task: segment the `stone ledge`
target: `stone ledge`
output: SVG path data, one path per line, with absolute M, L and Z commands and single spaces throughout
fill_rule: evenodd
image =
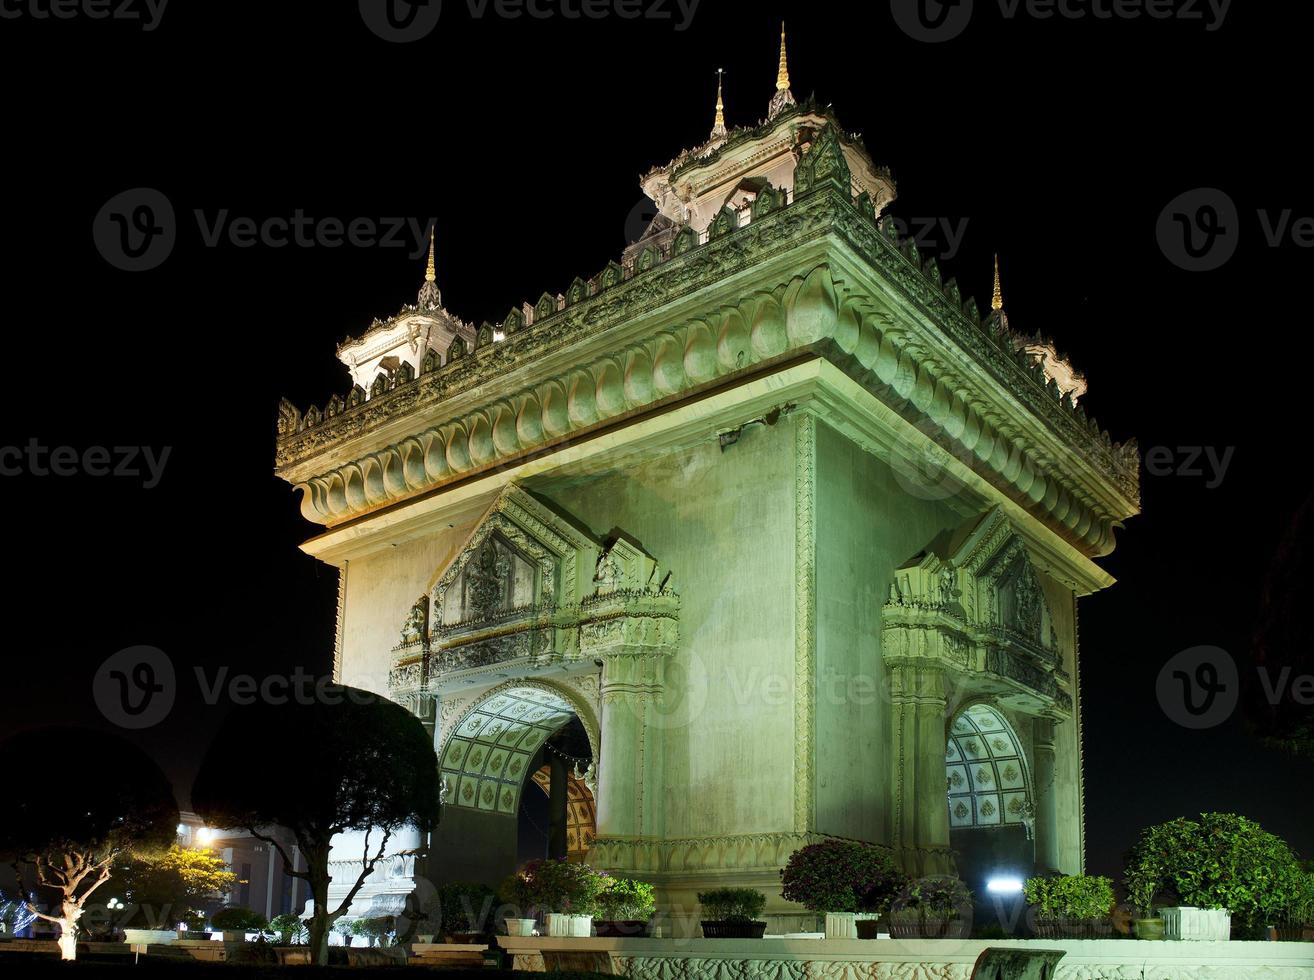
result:
M 655 939 L 562 939 L 546 937 L 498 937 L 498 943 L 515 957 L 517 969 L 542 970 L 555 953 L 597 953 L 609 955 L 615 975 L 652 980 L 695 980 L 758 976 L 789 980 L 796 978 L 843 978 L 885 980 L 968 980 L 977 959 L 986 948 L 1009 948 L 1063 950 L 1066 954 L 1056 973 L 1057 980 L 1223 980 L 1314 980 L 1314 944 L 1257 942 L 1149 942 L 1133 940 L 835 940 L 768 937 L 761 940 Z

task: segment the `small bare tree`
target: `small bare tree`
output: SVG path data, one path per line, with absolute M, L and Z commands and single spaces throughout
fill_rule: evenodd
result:
M 0 770 L 6 773 L 16 797 L 0 810 L 0 855 L 11 863 L 17 877 L 22 901 L 32 914 L 61 928 L 58 942 L 63 960 L 76 959 L 77 927 L 92 894 L 110 879 L 115 862 L 127 854 L 150 855 L 166 849 L 175 839 L 179 813 L 169 783 L 154 761 L 123 738 L 96 731 L 67 728 L 53 728 L 20 733 L 0 744 Z M 84 757 L 91 745 L 104 762 L 72 769 L 67 761 Z M 41 893 L 55 897 L 49 906 L 33 901 Z

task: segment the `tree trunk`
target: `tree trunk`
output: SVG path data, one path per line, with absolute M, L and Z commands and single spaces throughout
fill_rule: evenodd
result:
M 77 903 L 66 898 L 62 903 L 62 915 L 58 922 L 60 929 L 60 933 L 57 944 L 61 954 L 61 959 L 67 961 L 76 961 L 77 943 L 77 923 L 82 914 L 82 909 Z
M 312 963 L 325 967 L 328 963 L 328 939 L 332 923 L 327 906 L 328 898 L 329 879 L 328 875 L 312 867 L 310 871 L 310 889 L 314 910 L 308 924 Z

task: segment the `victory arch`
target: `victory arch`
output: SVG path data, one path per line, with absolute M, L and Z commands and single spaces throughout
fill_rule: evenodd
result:
M 1077 599 L 1113 582 L 1093 561 L 1113 550 L 1113 529 L 1139 510 L 1136 449 L 1114 444 L 1078 404 L 1087 384 L 1041 333 L 1022 334 L 1009 325 L 998 284 L 985 314 L 884 218 L 895 185 L 828 108 L 794 101 L 784 64 L 765 122 L 728 130 L 719 111 L 710 139 L 641 178 L 657 216 L 615 262 L 476 327 L 448 311 L 438 287 L 433 248 L 417 300 L 337 349 L 351 381 L 323 407 L 279 406 L 277 474 L 300 491 L 303 515 L 324 527 L 303 549 L 340 571 L 334 674 L 343 682 L 383 693 L 409 708 L 432 734 L 441 772 L 444 812 L 431 839 L 403 838 L 357 898 L 352 915 L 397 910 L 418 879 L 498 881 L 530 852 L 568 857 L 654 882 L 675 930 L 691 928 L 697 890 L 736 883 L 764 888 L 778 927 L 802 912 L 779 897 L 779 870 L 797 847 L 830 836 L 885 843 L 915 875 L 956 871 L 975 887 L 996 871 L 1083 870 L 1082 738 Z M 343 883 L 358 848 L 342 841 Z

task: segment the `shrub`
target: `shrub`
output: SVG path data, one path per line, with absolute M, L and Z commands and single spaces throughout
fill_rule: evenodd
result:
M 1035 908 L 1038 915 L 1048 918 L 1096 919 L 1109 915 L 1115 901 L 1112 883 L 1107 877 L 1079 875 L 1059 875 L 1029 878 L 1024 885 L 1024 895 L 1028 903 Z
M 894 907 L 917 912 L 923 916 L 930 914 L 939 918 L 959 918 L 964 910 L 972 906 L 972 893 L 959 878 L 947 876 L 932 876 L 913 881 L 904 898 L 895 902 Z
M 296 915 L 289 913 L 284 913 L 274 917 L 270 922 L 269 926 L 281 945 L 305 944 L 307 935 L 307 929 L 304 922 Z
M 451 882 L 439 889 L 437 896 L 437 915 L 434 919 L 434 927 L 446 935 L 457 933 L 492 933 L 493 914 L 499 902 L 497 892 L 485 885 L 467 882 Z
M 211 924 L 215 929 L 223 931 L 234 931 L 243 930 L 252 931 L 265 929 L 268 924 L 266 919 L 261 915 L 248 908 L 240 906 L 229 906 L 216 911 L 211 918 Z
M 364 938 L 368 946 L 377 942 L 381 946 L 386 946 L 395 929 L 393 916 L 379 916 L 381 917 L 360 918 L 353 921 L 351 925 L 352 934 Z
M 751 888 L 723 888 L 697 894 L 706 921 L 729 922 L 745 922 L 754 920 L 761 915 L 766 903 L 766 897 L 762 892 Z
M 887 850 L 875 845 L 851 841 L 832 840 L 806 846 L 795 851 L 782 871 L 782 896 L 787 900 L 801 903 L 815 913 L 838 912 L 885 912 L 894 898 L 908 886 L 908 879 L 898 868 Z
M 1240 932 L 1251 932 L 1271 921 L 1285 920 L 1299 902 L 1303 888 L 1299 863 L 1287 843 L 1262 829 L 1258 824 L 1236 814 L 1204 813 L 1196 820 L 1181 818 L 1144 830 L 1126 860 L 1125 877 L 1130 901 L 1147 914 L 1155 897 L 1162 896 L 1171 903 L 1210 909 L 1228 909 Z
M 598 915 L 605 920 L 620 921 L 646 920 L 652 916 L 656 908 L 654 890 L 652 884 L 632 879 L 603 875 L 602 888 L 596 900 Z
M 584 915 L 592 914 L 597 896 L 602 886 L 602 878 L 586 864 L 569 862 L 561 859 L 538 859 L 529 862 L 509 879 L 504 890 L 512 901 L 520 907 L 525 917 L 531 917 L 533 912 Z

